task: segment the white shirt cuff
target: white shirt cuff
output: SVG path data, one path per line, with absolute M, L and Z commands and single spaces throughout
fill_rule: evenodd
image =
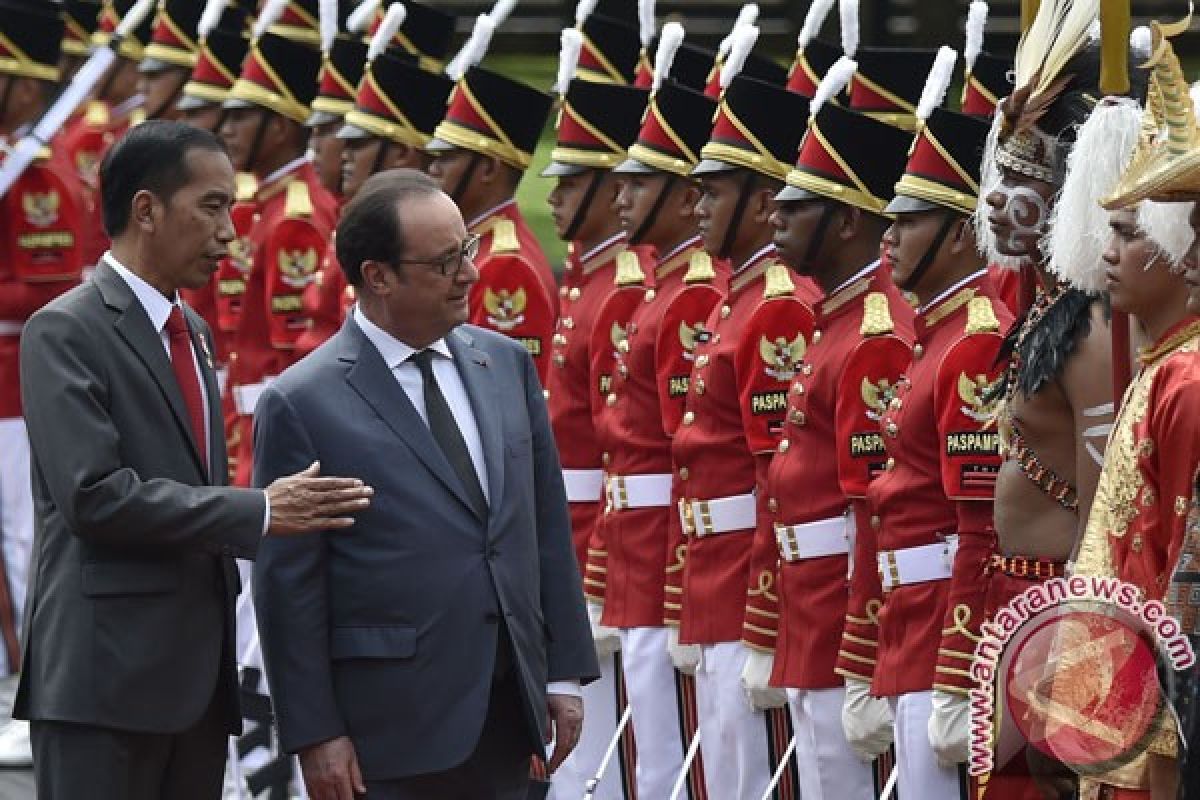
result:
M 265 503 L 264 508 L 264 513 L 262 527 L 262 534 L 263 536 L 267 535 L 270 527 L 271 513 L 271 507 L 269 495 L 265 489 L 263 493 Z
M 569 680 L 567 681 L 555 681 L 548 683 L 547 690 L 547 695 L 562 695 L 578 697 L 582 697 L 582 689 L 579 680 Z

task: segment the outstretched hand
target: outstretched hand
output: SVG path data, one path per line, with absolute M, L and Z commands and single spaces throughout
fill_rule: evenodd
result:
M 354 523 L 353 514 L 367 509 L 374 490 L 358 478 L 321 477 L 319 462 L 315 462 L 305 470 L 276 480 L 266 490 L 270 506 L 269 535 L 301 534 L 349 527 Z

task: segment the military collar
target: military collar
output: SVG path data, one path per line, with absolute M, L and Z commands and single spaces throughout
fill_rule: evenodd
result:
M 735 272 L 730 281 L 730 295 L 736 295 L 763 277 L 770 266 L 778 261 L 775 246 L 771 244 L 762 248 L 754 254 Z
M 697 235 L 683 241 L 657 262 L 655 269 L 655 278 L 659 281 L 679 269 L 689 264 L 692 252 L 700 247 L 701 237 Z
M 980 293 L 980 283 L 986 277 L 987 271 L 985 267 L 965 277 L 939 294 L 932 300 L 918 309 L 917 320 L 923 332 L 931 330 L 965 308 L 974 297 Z
M 516 198 L 510 198 L 477 216 L 468 223 L 467 228 L 472 232 L 480 233 L 481 231 L 476 229 L 482 228 L 489 220 L 505 214 L 505 212 L 516 205 Z
M 264 177 L 259 184 L 255 197 L 256 202 L 263 202 L 281 191 L 286 185 L 290 179 L 305 169 L 311 163 L 305 155 L 291 161 Z
M 831 318 L 840 312 L 852 307 L 852 301 L 863 295 L 875 286 L 879 266 L 881 262 L 877 259 L 857 272 L 828 294 L 819 303 L 816 310 L 818 318 L 822 321 Z
M 623 250 L 627 241 L 625 233 L 620 232 L 601 242 L 579 257 L 577 261 L 583 276 L 589 276 L 607 263 L 614 259 L 619 251 Z

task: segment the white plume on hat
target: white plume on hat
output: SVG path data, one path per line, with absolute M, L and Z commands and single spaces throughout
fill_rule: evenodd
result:
M 663 26 L 655 56 L 653 80 L 651 90 L 656 92 L 669 75 L 677 52 L 685 37 L 684 27 L 679 22 L 670 22 Z
M 337 35 L 339 26 L 338 13 L 338 0 L 319 0 L 318 18 L 320 47 L 321 52 L 326 55 L 330 53 Z
M 846 56 L 842 56 L 828 71 L 820 83 L 810 104 L 809 119 L 814 119 L 819 111 L 827 101 L 846 87 L 858 68 L 857 62 Z
M 653 41 L 657 32 L 656 13 L 656 0 L 638 0 L 639 36 L 643 48 L 648 48 Z
M 268 0 L 255 22 L 252 32 L 252 38 L 256 40 L 262 36 L 282 15 L 288 3 L 288 0 Z
M 916 110 L 915 116 L 922 124 L 928 119 L 934 109 L 942 105 L 951 82 L 958 55 L 954 49 L 943 45 L 938 51 L 933 65 L 924 85 Z
M 730 50 L 722 66 L 719 78 L 720 87 L 726 90 L 732 81 L 742 70 L 746 60 L 757 41 L 760 31 L 756 25 L 743 25 L 734 31 Z
M 819 32 L 832 7 L 835 0 L 814 0 L 806 15 L 797 40 L 799 50 L 803 50 L 809 42 L 813 40 Z
M 563 28 L 560 37 L 561 46 L 557 76 L 552 92 L 561 96 L 566 94 L 569 85 L 575 74 L 583 43 L 582 33 L 576 28 Z
M 384 18 L 373 36 L 368 49 L 367 60 L 369 63 L 386 51 L 402 25 L 406 17 L 406 9 L 402 3 L 395 2 L 389 8 Z
M 228 5 L 229 0 L 208 0 L 197 26 L 197 39 L 205 39 L 211 31 L 218 26 L 220 19 Z
M 598 0 L 579 0 L 576 6 L 575 13 L 575 22 L 577 26 L 581 26 L 590 16 L 598 3 Z
M 459 51 L 444 68 L 444 73 L 454 81 L 460 80 L 467 70 L 481 61 L 486 53 L 495 30 L 496 24 L 488 14 L 482 14 L 477 17 L 475 25 L 470 36 L 467 41 Z
M 839 0 L 839 13 L 841 29 L 841 42 L 844 55 L 853 59 L 856 54 L 860 39 L 859 0 Z
M 754 3 L 747 3 L 741 7 L 731 31 L 720 41 L 717 52 L 717 61 L 722 62 L 726 59 L 733 45 L 734 39 L 740 29 L 746 26 L 752 26 L 756 24 L 759 14 L 759 6 Z
M 352 32 L 359 33 L 363 32 L 367 29 L 370 19 L 375 15 L 381 4 L 381 0 L 363 0 L 354 10 L 349 16 L 347 20 L 347 29 Z
M 989 9 L 986 0 L 973 0 L 969 7 L 965 28 L 965 39 L 963 55 L 966 72 L 973 70 L 976 61 L 983 48 L 984 34 L 988 17 Z

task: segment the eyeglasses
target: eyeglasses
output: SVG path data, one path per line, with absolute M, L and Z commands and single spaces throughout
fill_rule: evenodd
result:
M 482 237 L 476 234 L 471 234 L 465 239 L 459 252 L 441 259 L 393 259 L 392 264 L 423 264 L 433 266 L 438 273 L 444 277 L 456 278 L 466 261 L 473 261 L 478 256 Z

